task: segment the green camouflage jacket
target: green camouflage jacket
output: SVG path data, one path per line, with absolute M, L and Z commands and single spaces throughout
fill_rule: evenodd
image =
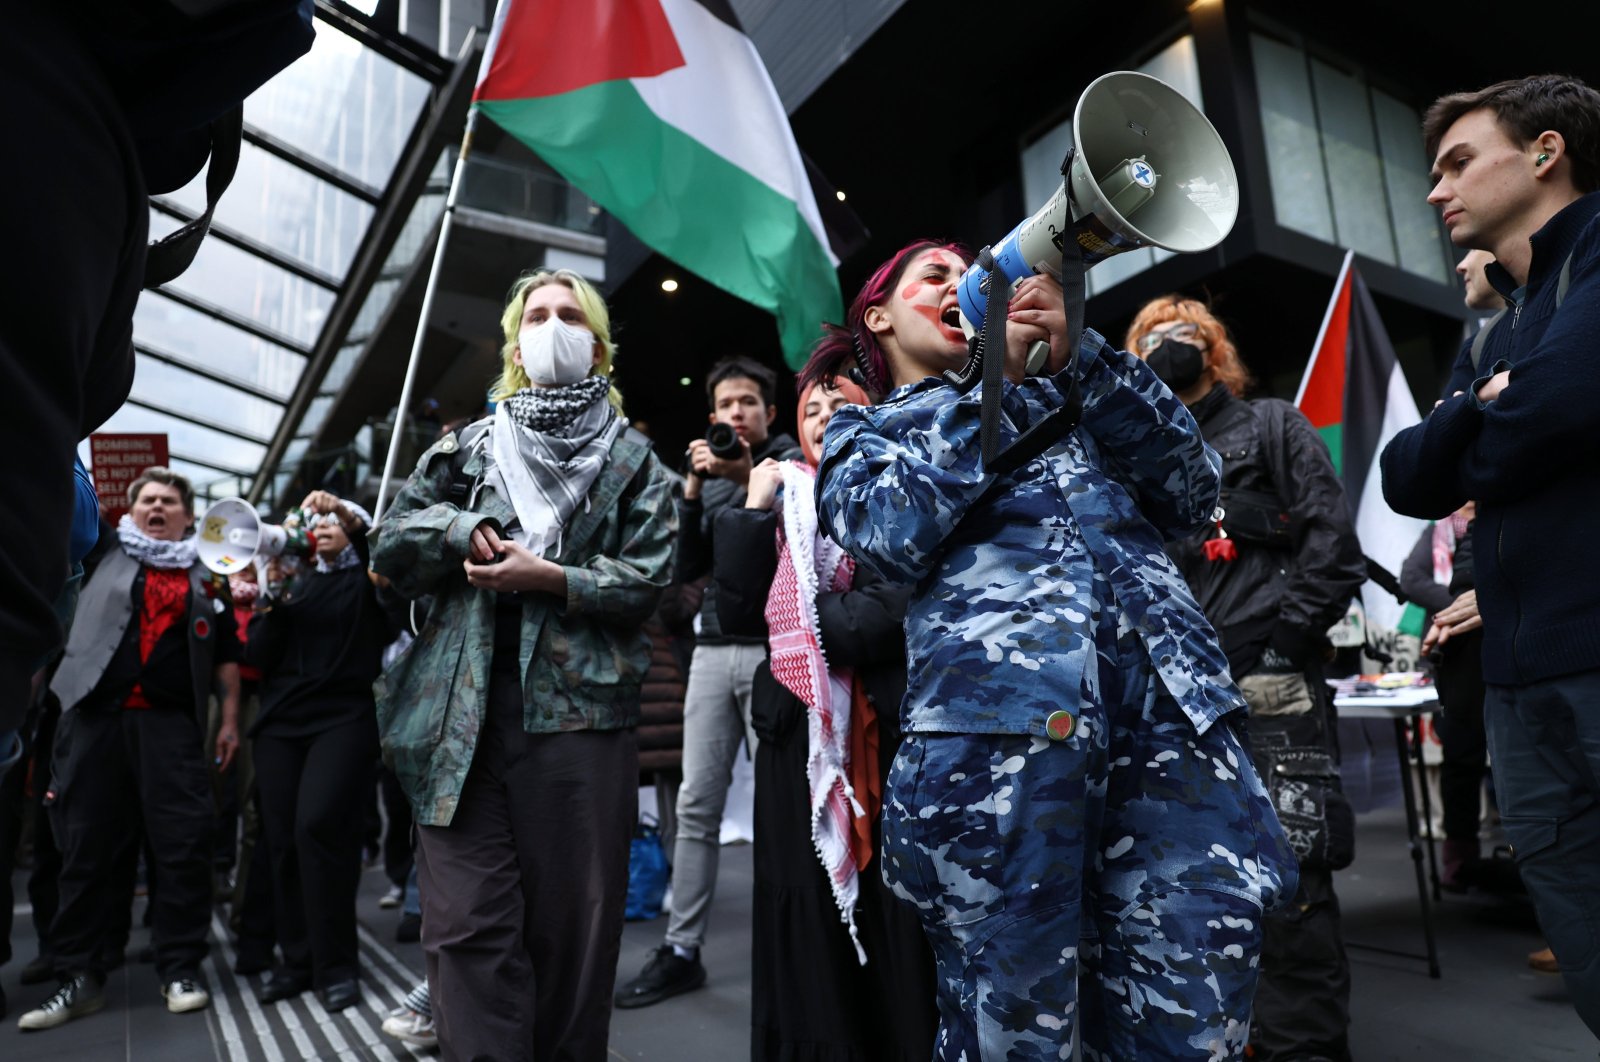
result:
M 495 594 L 468 586 L 462 567 L 472 531 L 486 519 L 508 527 L 516 517 L 510 503 L 487 485 L 476 489 L 468 512 L 447 500 L 464 445 L 452 433 L 428 450 L 371 535 L 372 567 L 405 597 L 433 596 L 426 627 L 374 685 L 384 757 L 406 791 L 421 825 L 449 825 L 471 763 L 487 701 L 495 618 Z M 519 667 L 523 676 L 524 728 L 531 733 L 633 727 L 638 719 L 641 681 L 649 662 L 649 643 L 641 629 L 671 577 L 677 518 L 669 478 L 642 435 L 625 429 L 567 531 L 555 560 L 566 569 L 568 593 L 564 601 L 547 594 L 525 594 Z M 487 462 L 480 450 L 474 450 L 459 468 L 477 484 Z M 481 430 L 481 422 L 462 431 L 469 438 Z

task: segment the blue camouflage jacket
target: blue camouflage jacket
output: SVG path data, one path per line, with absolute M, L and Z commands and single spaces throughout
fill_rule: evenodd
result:
M 1092 618 L 1093 569 L 1105 574 L 1117 601 L 1139 631 L 1156 673 L 1198 731 L 1244 705 L 1212 629 L 1162 546 L 1164 541 L 1194 533 L 1212 517 L 1220 486 L 1220 461 L 1183 405 L 1143 362 L 1086 330 L 1078 362 L 1084 405 L 1079 429 L 1027 465 L 999 478 L 983 472 L 979 442 L 981 386 L 963 395 L 937 377 L 899 388 L 877 407 L 843 407 L 828 424 L 818 482 L 820 519 L 829 534 L 859 560 L 893 581 L 917 584 L 907 614 L 908 689 L 902 714 L 907 731 L 1048 735 L 1045 722 L 1053 711 L 1081 703 L 1085 665 L 1094 658 Z M 1004 383 L 1002 446 L 1062 402 L 1066 379 L 1032 377 L 1020 385 Z

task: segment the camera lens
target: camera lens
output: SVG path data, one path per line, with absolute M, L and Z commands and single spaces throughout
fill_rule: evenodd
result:
M 707 444 L 713 456 L 725 460 L 739 459 L 743 454 L 743 447 L 737 432 L 729 425 L 720 422 L 711 425 L 706 437 Z

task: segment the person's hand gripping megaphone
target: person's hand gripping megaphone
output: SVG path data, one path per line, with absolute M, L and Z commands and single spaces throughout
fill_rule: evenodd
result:
M 1021 383 L 1029 373 L 1030 354 L 1035 345 L 1042 342 L 1048 345 L 1049 353 L 1042 367 L 1035 367 L 1034 371 L 1053 376 L 1066 367 L 1070 352 L 1067 346 L 1067 324 L 1062 288 L 1059 281 L 1046 272 L 1025 277 L 1017 284 L 1009 303 L 1007 314 L 1005 376 L 1014 383 Z

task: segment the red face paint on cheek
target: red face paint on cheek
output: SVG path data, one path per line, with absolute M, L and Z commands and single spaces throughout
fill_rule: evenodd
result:
M 938 328 L 941 324 L 938 307 L 924 304 L 914 304 L 910 308 L 927 319 Z
M 906 302 L 910 302 L 914 300 L 924 287 L 924 283 L 919 280 L 911 283 L 904 287 L 900 293 L 900 298 Z

